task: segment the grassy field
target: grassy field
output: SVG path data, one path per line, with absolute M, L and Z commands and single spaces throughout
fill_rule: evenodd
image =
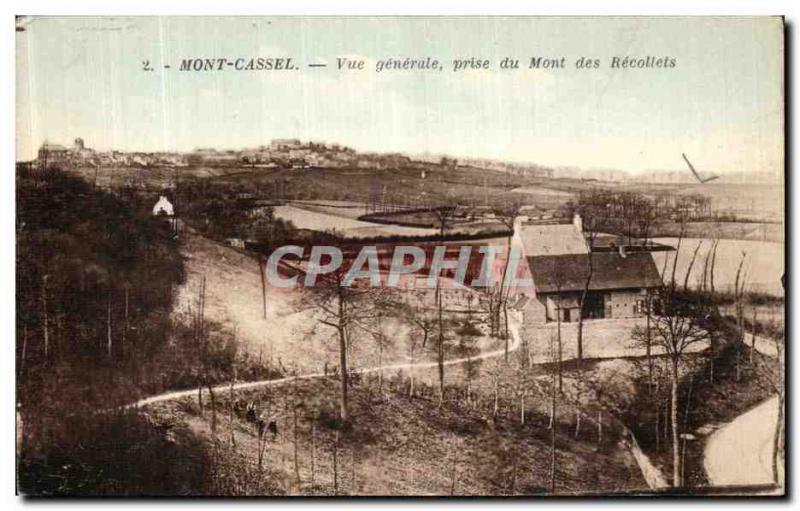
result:
M 715 237 L 721 239 L 728 239 L 750 241 L 764 241 L 784 243 L 784 225 L 782 221 L 778 223 L 743 222 L 690 222 L 685 225 L 684 237 L 693 238 Z M 654 226 L 652 237 L 679 237 L 682 227 L 677 223 L 664 223 Z
M 400 235 L 407 236 L 420 236 L 436 234 L 437 230 L 433 229 L 377 224 L 359 220 L 342 215 L 338 215 L 333 212 L 320 212 L 309 209 L 304 206 L 288 205 L 274 207 L 275 216 L 290 221 L 299 228 L 321 231 L 335 230 L 349 236 L 355 236 L 362 237 Z
M 719 244 L 716 259 L 715 284 L 718 291 L 732 291 L 737 271 L 743 253 L 747 253 L 742 272 L 746 273 L 748 290 L 772 294 L 776 296 L 783 296 L 783 290 L 780 279 L 784 271 L 784 253 L 785 247 L 782 243 L 755 241 L 731 240 L 722 239 Z M 689 285 L 698 285 L 703 271 L 703 263 L 705 256 L 711 248 L 712 239 L 684 239 L 678 257 L 676 274 L 681 282 L 689 266 L 695 248 L 702 243 L 689 279 Z M 665 258 L 670 275 L 674 252 L 654 252 L 653 257 L 660 272 L 664 267 Z M 673 246 L 677 245 L 677 238 L 654 238 L 655 242 Z
M 771 221 L 783 221 L 785 214 L 785 188 L 780 185 L 750 183 L 746 184 L 736 184 L 720 182 L 710 186 L 702 184 L 687 185 L 680 188 L 679 194 L 687 195 L 697 193 L 711 198 L 712 211 L 719 213 L 731 213 L 741 217 Z
M 503 172 L 469 167 L 442 167 L 427 164 L 423 177 L 422 169 L 414 167 L 384 169 L 352 168 L 318 168 L 287 170 L 272 170 L 244 169 L 240 172 L 228 172 L 210 177 L 211 182 L 226 185 L 252 189 L 268 187 L 276 180 L 285 181 L 288 199 L 305 201 L 316 200 L 367 202 L 377 194 L 382 195 L 386 203 L 412 207 L 427 207 L 454 198 L 467 205 L 504 205 L 511 199 L 517 199 L 545 210 L 556 209 L 569 199 L 571 192 L 558 191 L 558 186 L 550 187 L 550 179 L 543 185 L 543 179 L 513 176 Z M 562 180 L 552 180 L 562 184 Z
M 252 192 L 269 189 L 275 181 L 285 182 L 287 198 L 297 200 L 367 202 L 377 194 L 382 194 L 387 203 L 416 207 L 430 206 L 456 196 L 463 204 L 498 206 L 514 199 L 544 211 L 557 210 L 579 192 L 599 187 L 650 194 L 658 192 L 680 195 L 700 194 L 710 198 L 712 214 L 732 215 L 749 220 L 781 223 L 785 216 L 785 191 L 783 185 L 716 183 L 710 185 L 587 181 L 579 179 L 522 177 L 498 171 L 466 166 L 446 167 L 430 164 L 418 164 L 410 167 L 381 169 L 369 168 L 319 168 L 301 169 L 257 168 L 244 166 L 216 167 L 203 166 L 142 168 L 126 167 L 82 167 L 73 170 L 91 182 L 97 181 L 100 186 L 115 187 L 137 184 L 159 189 L 171 185 L 182 178 L 206 178 L 212 183 Z M 741 236 L 765 236 L 762 232 L 736 234 L 737 239 L 749 239 Z M 772 229 L 767 227 L 769 239 L 775 239 Z

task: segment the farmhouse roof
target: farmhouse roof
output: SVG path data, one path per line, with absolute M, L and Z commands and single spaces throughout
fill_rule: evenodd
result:
M 623 257 L 617 252 L 598 252 L 592 254 L 591 261 L 593 270 L 589 290 L 603 290 L 659 287 L 662 281 L 650 252 L 631 253 Z M 549 293 L 561 291 L 578 291 L 583 290 L 588 273 L 589 254 L 565 254 L 553 256 L 547 255 L 527 258 L 537 293 Z
M 567 254 L 588 254 L 588 248 L 582 233 L 578 230 L 574 224 L 530 225 L 520 225 L 520 233 L 525 255 L 529 257 L 534 256 L 549 256 Z

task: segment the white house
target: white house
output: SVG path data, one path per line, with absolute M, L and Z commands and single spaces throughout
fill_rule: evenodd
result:
M 173 206 L 166 196 L 162 195 L 154 206 L 153 209 L 153 215 L 156 216 L 163 215 L 171 217 L 174 215 L 174 211 Z

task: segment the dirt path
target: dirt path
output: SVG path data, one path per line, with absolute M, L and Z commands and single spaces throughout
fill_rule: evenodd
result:
M 743 484 L 773 484 L 772 460 L 774 447 L 774 435 L 778 414 L 778 395 L 769 398 L 750 410 L 738 416 L 732 421 L 712 434 L 706 443 L 704 454 L 704 466 L 709 482 L 714 486 L 721 486 Z M 777 341 L 756 335 L 755 350 L 763 354 L 773 358 L 778 356 Z
M 773 437 L 778 414 L 778 396 L 773 396 L 737 418 L 711 435 L 706 445 L 704 456 L 704 466 L 710 483 L 715 486 L 764 484 L 773 483 L 772 465 Z
M 234 390 L 240 390 L 271 386 L 277 386 L 296 380 L 304 380 L 325 377 L 324 373 L 318 372 L 277 379 L 238 383 L 234 385 Z M 407 369 L 425 369 L 437 367 L 437 362 L 422 362 L 420 363 L 406 363 L 387 365 L 380 367 L 373 367 L 361 368 L 354 371 L 360 374 L 366 374 Z M 197 388 L 188 390 L 168 392 L 142 399 L 131 405 L 133 407 L 141 407 L 156 403 L 175 400 L 196 395 Z M 469 361 L 483 360 L 498 357 L 505 355 L 505 349 L 499 349 L 471 357 L 465 357 L 446 360 L 443 365 L 448 366 L 465 363 Z M 509 330 L 511 334 L 511 341 L 509 345 L 509 352 L 515 351 L 520 346 L 519 327 L 519 320 L 513 313 L 509 313 Z M 212 388 L 216 392 L 230 391 L 230 384 L 222 384 Z
M 767 356 L 774 358 L 778 357 L 778 350 L 776 341 L 768 338 L 756 335 L 755 350 Z M 751 337 L 748 335 L 745 336 L 746 344 L 751 347 Z

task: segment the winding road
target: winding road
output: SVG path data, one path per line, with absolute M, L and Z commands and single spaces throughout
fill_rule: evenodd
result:
M 773 484 L 772 460 L 774 447 L 774 434 L 778 416 L 778 396 L 774 395 L 748 411 L 742 414 L 712 434 L 707 441 L 704 452 L 704 466 L 709 482 L 714 486 Z M 777 343 L 769 339 L 757 336 L 755 348 L 761 353 L 771 357 L 778 357 Z
M 325 373 L 311 373 L 302 375 L 286 377 L 278 379 L 264 380 L 234 384 L 234 390 L 242 390 L 272 386 L 277 386 L 298 380 L 307 380 L 325 377 Z M 142 399 L 128 406 L 130 407 L 143 407 L 151 404 L 175 400 L 195 396 L 197 388 L 188 390 L 168 392 Z M 423 362 L 419 363 L 405 363 L 388 365 L 380 367 L 372 367 L 355 370 L 356 373 L 365 374 L 404 369 L 427 369 L 437 367 L 437 362 Z M 655 471 L 660 482 L 664 478 L 652 465 L 647 457 L 639 452 L 639 456 L 632 450 L 632 455 L 642 471 L 643 476 L 651 488 L 665 486 L 667 483 L 653 483 L 649 477 L 651 471 Z M 509 353 L 517 350 L 521 344 L 519 330 L 519 320 L 516 316 L 521 313 L 517 311 L 509 311 L 509 331 L 512 337 L 508 347 Z M 450 366 L 465 363 L 472 361 L 483 360 L 505 356 L 506 350 L 503 348 L 471 357 L 463 357 L 446 360 L 443 365 Z M 217 392 L 230 391 L 230 384 L 223 384 L 212 388 Z
M 741 415 L 711 435 L 706 445 L 704 455 L 704 466 L 710 483 L 715 486 L 773 484 L 772 464 L 773 442 L 775 427 L 778 416 L 778 396 L 773 396 Z
M 310 373 L 306 374 L 275 379 L 238 383 L 233 386 L 233 390 L 242 390 L 272 386 L 279 386 L 291 382 L 325 377 L 325 373 Z M 197 394 L 197 388 L 186 390 L 168 392 L 144 398 L 128 406 L 133 407 L 143 407 L 151 404 L 175 400 L 193 396 Z M 380 371 L 388 371 L 408 369 L 425 369 L 437 367 L 438 362 L 422 362 L 418 363 L 404 363 L 356 369 L 354 373 L 365 374 L 376 373 Z M 443 365 L 450 366 L 465 363 L 469 361 L 475 361 L 505 356 L 505 349 L 499 349 L 471 357 L 465 357 L 446 360 Z M 514 312 L 509 311 L 509 331 L 511 335 L 511 341 L 508 348 L 509 352 L 515 351 L 520 346 L 519 324 Z M 212 388 L 216 392 L 230 391 L 230 384 L 222 384 Z

